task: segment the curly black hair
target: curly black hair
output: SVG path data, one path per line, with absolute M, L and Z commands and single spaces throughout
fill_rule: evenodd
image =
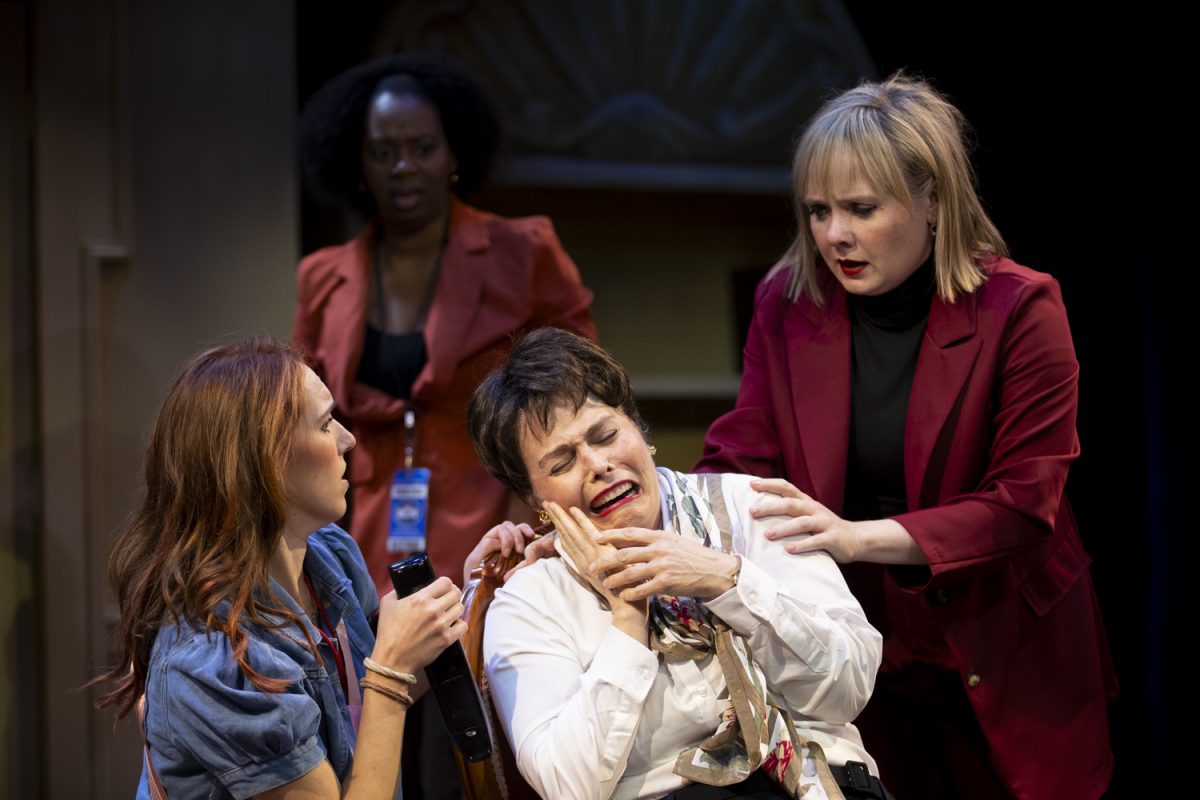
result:
M 311 97 L 301 115 L 299 129 L 299 148 L 303 177 L 310 192 L 324 203 L 349 206 L 367 218 L 377 213 L 373 199 L 361 189 L 362 173 L 360 157 L 369 105 L 383 84 L 401 78 L 438 111 L 450 150 L 456 159 L 459 180 L 452 188 L 459 195 L 471 192 L 483 182 L 493 165 L 501 142 L 501 124 L 493 102 L 477 80 L 443 62 L 403 55 L 383 58 L 358 66 L 332 79 Z

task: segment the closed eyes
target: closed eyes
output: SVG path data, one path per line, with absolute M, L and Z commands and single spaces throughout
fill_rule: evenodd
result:
M 572 452 L 565 454 L 563 459 L 555 463 L 550 467 L 549 472 L 550 476 L 556 476 L 567 472 L 575 460 L 575 454 L 572 450 Z M 592 440 L 595 445 L 604 445 L 612 443 L 618 437 L 618 432 L 615 428 L 598 434 Z

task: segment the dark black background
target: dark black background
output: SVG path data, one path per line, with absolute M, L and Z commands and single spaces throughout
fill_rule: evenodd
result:
M 1181 597 L 1182 537 L 1194 527 L 1183 511 L 1193 487 L 1190 453 L 1195 431 L 1183 384 L 1197 360 L 1186 332 L 1196 258 L 1189 250 L 1194 186 L 1182 167 L 1190 158 L 1187 89 L 1164 54 L 1178 53 L 1179 24 L 1151 4 L 1080 14 L 1049 5 L 851 3 L 847 4 L 882 75 L 899 68 L 928 77 L 958 105 L 976 129 L 975 160 L 983 198 L 1018 262 L 1052 274 L 1061 282 L 1081 367 L 1079 430 L 1083 451 L 1067 485 L 1089 553 L 1123 692 L 1110 711 L 1118 775 L 1110 796 L 1122 797 L 1185 780 L 1191 766 L 1168 758 L 1176 749 L 1170 733 L 1172 718 L 1187 699 L 1177 668 L 1187 630 L 1173 610 Z

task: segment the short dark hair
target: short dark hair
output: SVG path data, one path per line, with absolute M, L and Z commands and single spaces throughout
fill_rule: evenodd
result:
M 517 343 L 506 362 L 493 370 L 474 392 L 468 409 L 468 430 L 474 446 L 483 464 L 493 476 L 523 499 L 530 500 L 532 495 L 531 481 L 520 448 L 520 425 L 525 424 L 532 430 L 535 421 L 545 429 L 556 406 L 567 403 L 577 412 L 590 397 L 620 410 L 648 437 L 648 427 L 640 415 L 627 373 L 610 353 L 592 341 L 572 333 L 554 328 L 543 328 L 530 333 Z
M 299 125 L 299 151 L 304 180 L 309 191 L 322 202 L 350 207 L 369 218 L 377 212 L 372 197 L 362 190 L 361 150 L 370 102 L 379 92 L 400 87 L 430 103 L 437 111 L 451 151 L 456 160 L 458 179 L 452 190 L 463 195 L 481 186 L 495 162 L 502 136 L 500 120 L 490 96 L 474 78 L 444 62 L 409 56 L 391 56 L 363 64 L 332 79 L 313 95 L 304 108 Z

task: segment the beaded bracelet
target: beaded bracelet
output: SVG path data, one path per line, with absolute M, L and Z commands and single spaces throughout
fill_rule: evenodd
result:
M 369 657 L 366 657 L 363 662 L 366 669 L 384 676 L 395 679 L 410 685 L 416 685 L 417 679 L 413 674 L 400 672 L 389 667 L 380 664 Z
M 370 689 L 386 696 L 399 703 L 406 709 L 412 704 L 413 698 L 406 693 L 373 681 L 369 678 L 365 678 L 360 682 L 360 686 L 364 689 Z

